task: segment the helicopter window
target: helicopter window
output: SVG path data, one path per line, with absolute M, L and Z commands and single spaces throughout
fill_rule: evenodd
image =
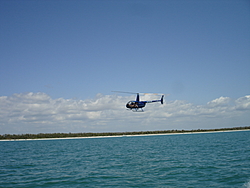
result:
M 129 100 L 128 105 L 133 106 L 135 105 L 135 102 L 131 101 L 130 102 Z

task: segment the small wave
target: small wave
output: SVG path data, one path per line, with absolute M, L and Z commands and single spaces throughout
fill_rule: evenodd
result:
M 250 188 L 250 179 L 249 181 L 245 183 L 243 187 L 246 188 Z

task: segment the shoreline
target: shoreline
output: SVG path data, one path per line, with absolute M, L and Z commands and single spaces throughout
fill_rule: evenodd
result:
M 120 135 L 102 136 L 95 136 L 71 137 L 50 138 L 44 138 L 24 139 L 20 138 L 22 139 L 0 139 L 0 141 L 21 141 L 44 140 L 55 140 L 72 139 L 79 139 L 104 138 L 109 138 L 126 137 L 130 137 L 147 136 L 159 136 L 170 135 L 168 136 L 175 135 L 192 134 L 198 134 L 213 133 L 230 132 L 246 131 L 250 131 L 250 128 L 245 128 L 247 129 L 229 130 L 221 130 L 215 131 L 217 130 L 209 131 L 192 131 L 169 133 L 158 133 L 160 134 L 155 133 L 149 134 L 151 133 L 145 134 L 133 134 L 135 135 L 129 134 Z

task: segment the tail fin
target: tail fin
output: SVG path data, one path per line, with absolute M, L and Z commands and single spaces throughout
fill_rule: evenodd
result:
M 161 104 L 163 104 L 163 101 L 164 95 L 162 95 L 161 100 Z

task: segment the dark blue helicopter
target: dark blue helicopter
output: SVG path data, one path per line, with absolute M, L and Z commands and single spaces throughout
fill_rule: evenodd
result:
M 139 93 L 128 92 L 116 91 L 112 91 L 115 92 L 124 93 L 137 94 L 136 99 L 135 101 L 129 101 L 126 105 L 127 108 L 135 112 L 142 111 L 143 113 L 143 109 L 141 108 L 145 107 L 146 103 L 161 102 L 162 105 L 163 103 L 163 101 L 164 95 L 162 95 L 160 100 L 144 101 L 140 101 Z

